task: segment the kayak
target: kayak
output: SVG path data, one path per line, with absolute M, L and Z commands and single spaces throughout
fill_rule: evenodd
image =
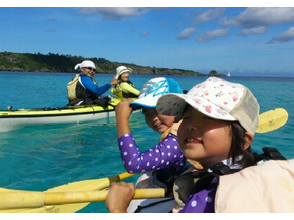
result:
M 130 203 L 127 209 L 128 214 L 129 213 L 167 213 L 171 212 L 175 205 L 175 202 L 173 198 L 150 198 L 146 199 L 133 199 Z M 148 172 L 150 173 L 145 173 L 141 175 L 140 175 L 135 184 L 136 189 L 147 189 L 158 188 L 158 186 L 154 181 L 152 176 L 152 172 Z
M 122 99 L 112 98 L 109 103 L 111 104 L 104 108 L 98 105 L 84 106 L 70 106 L 51 108 L 22 109 L 12 110 L 0 110 L 0 132 L 5 132 L 22 128 L 24 127 L 33 126 L 53 125 L 60 124 L 70 124 L 74 123 L 78 124 L 82 122 L 91 121 L 101 119 L 105 119 L 105 123 L 108 123 L 110 117 L 115 117 L 115 112 L 114 108 Z

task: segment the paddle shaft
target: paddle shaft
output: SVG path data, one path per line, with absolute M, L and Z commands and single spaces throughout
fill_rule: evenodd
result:
M 85 203 L 105 201 L 108 191 L 103 189 L 102 191 L 92 191 L 70 192 L 8 192 L 0 193 L 0 209 L 7 209 L 30 208 L 37 208 L 45 206 L 54 205 L 58 205 L 80 203 Z M 162 188 L 155 188 L 151 189 L 136 189 L 134 199 L 155 198 L 164 198 L 166 190 Z
M 12 212 L 19 213 L 17 212 L 34 213 L 46 213 L 50 212 L 67 213 L 73 213 L 83 208 L 89 204 L 88 202 L 83 203 L 61 204 L 61 201 L 55 201 L 51 200 L 55 198 L 53 193 L 65 192 L 86 192 L 93 191 L 102 190 L 109 187 L 112 182 L 116 182 L 135 175 L 126 172 L 115 176 L 97 179 L 78 181 L 59 186 L 49 189 L 45 193 L 48 195 L 47 202 L 45 200 L 44 192 L 34 192 L 34 194 L 26 194 L 31 193 L 30 191 L 18 190 L 11 190 L 3 188 L 0 188 L 0 213 L 5 212 Z M 58 203 L 62 205 L 54 205 L 40 206 L 45 203 L 50 203 L 52 204 Z M 14 196 L 12 196 L 7 193 L 22 193 L 23 194 L 10 194 Z M 33 208 L 18 208 L 16 207 L 35 207 Z M 17 196 L 18 200 L 14 197 Z M 2 193 L 6 193 L 6 195 Z

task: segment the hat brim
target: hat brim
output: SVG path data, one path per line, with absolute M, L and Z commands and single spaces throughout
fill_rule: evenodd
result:
M 122 75 L 124 73 L 129 72 L 130 74 L 134 71 L 130 68 L 127 68 L 125 69 L 120 72 L 116 74 L 115 78 L 118 79 L 120 75 Z
M 209 117 L 222 120 L 236 121 L 237 119 L 228 112 L 225 110 L 217 106 L 211 102 L 207 99 L 203 97 L 196 96 L 192 96 L 188 94 L 167 94 L 163 96 L 158 99 L 156 108 L 158 113 L 166 115 L 181 116 L 183 115 L 183 112 L 187 104 L 188 104 L 198 111 Z
M 156 108 L 156 104 L 159 98 L 160 97 L 144 97 L 137 99 L 137 100 L 130 103 L 130 107 L 131 106 L 133 110 L 135 110 L 139 109 L 143 107 L 152 108 Z

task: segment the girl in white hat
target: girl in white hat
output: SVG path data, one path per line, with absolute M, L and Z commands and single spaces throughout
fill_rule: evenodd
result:
M 118 80 L 118 84 L 114 86 L 111 90 L 111 93 L 115 95 L 118 98 L 122 100 L 129 98 L 138 98 L 140 91 L 135 88 L 133 84 L 129 79 L 129 75 L 132 73 L 132 69 L 124 66 L 118 66 L 116 70 L 116 77 Z
M 227 169 L 242 169 L 256 164 L 250 147 L 259 122 L 259 105 L 256 99 L 248 88 L 240 84 L 232 83 L 216 77 L 210 77 L 205 81 L 195 86 L 186 94 L 166 94 L 158 99 L 156 109 L 160 114 L 174 116 L 182 116 L 183 120 L 178 130 L 179 145 L 184 154 L 187 159 L 199 161 L 205 170 L 201 171 L 194 170 L 193 177 L 200 179 L 202 173 L 211 173 L 215 164 L 221 165 Z M 219 179 L 214 176 L 208 176 L 209 178 L 198 182 L 192 188 L 188 189 L 189 195 L 183 207 L 180 212 L 196 213 L 215 212 L 215 197 Z M 113 183 L 111 187 L 106 202 L 106 206 L 110 212 L 125 212 L 126 208 L 133 197 L 135 191 L 132 183 L 127 184 L 125 183 L 117 184 Z M 159 161 L 166 152 L 162 151 L 158 156 Z M 177 182 L 183 175 L 176 180 L 173 190 L 177 189 Z M 170 158 L 177 157 L 177 153 L 170 154 Z M 154 165 L 150 162 L 149 167 Z M 184 186 L 183 190 L 187 190 Z
M 78 74 L 68 83 L 67 88 L 68 93 L 69 105 L 90 105 L 97 104 L 106 107 L 107 103 L 107 99 L 98 97 L 102 95 L 107 91 L 114 85 L 117 85 L 118 81 L 115 77 L 108 83 L 100 87 L 98 86 L 97 82 L 93 78 L 96 72 L 96 66 L 91 60 L 86 60 L 80 63 L 75 66 L 75 70 L 80 69 L 82 74 Z

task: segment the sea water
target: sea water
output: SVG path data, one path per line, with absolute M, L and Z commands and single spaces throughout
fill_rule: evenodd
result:
M 102 124 L 95 121 L 81 124 L 29 127 L 7 132 L 0 133 L 0 166 L 1 170 L 0 187 L 11 189 L 42 191 L 68 183 L 111 176 L 125 172 L 121 160 L 117 144 L 116 127 L 115 121 L 113 117 L 109 122 Z M 3 110 L 10 106 L 14 109 L 24 108 L 61 107 L 67 104 L 66 84 L 74 77 L 75 73 L 39 73 L 17 72 L 0 72 L 0 109 Z M 294 92 L 293 88 L 294 78 L 270 78 L 248 77 L 229 77 L 225 80 L 244 84 L 256 95 L 261 107 L 261 112 L 277 108 L 284 108 L 289 112 L 289 118 L 287 124 L 278 130 L 263 134 L 256 134 L 253 144 L 253 150 L 261 154 L 262 147 L 276 147 L 287 159 L 294 158 L 294 121 L 293 117 L 294 103 Z M 131 115 L 130 126 L 139 149 L 143 151 L 155 145 L 158 141 L 160 135 L 148 128 L 141 113 Z M 203 81 L 208 77 L 180 76 L 173 76 L 183 89 L 188 90 L 198 83 Z M 104 201 L 90 204 L 78 212 L 84 213 L 107 213 Z M 138 89 L 149 79 L 158 76 L 152 75 L 131 75 L 130 79 Z M 96 74 L 95 79 L 101 85 L 110 81 L 113 75 L 109 74 Z M 138 176 L 134 176 L 124 181 L 135 182 Z M 109 91 L 105 95 L 110 95 Z

